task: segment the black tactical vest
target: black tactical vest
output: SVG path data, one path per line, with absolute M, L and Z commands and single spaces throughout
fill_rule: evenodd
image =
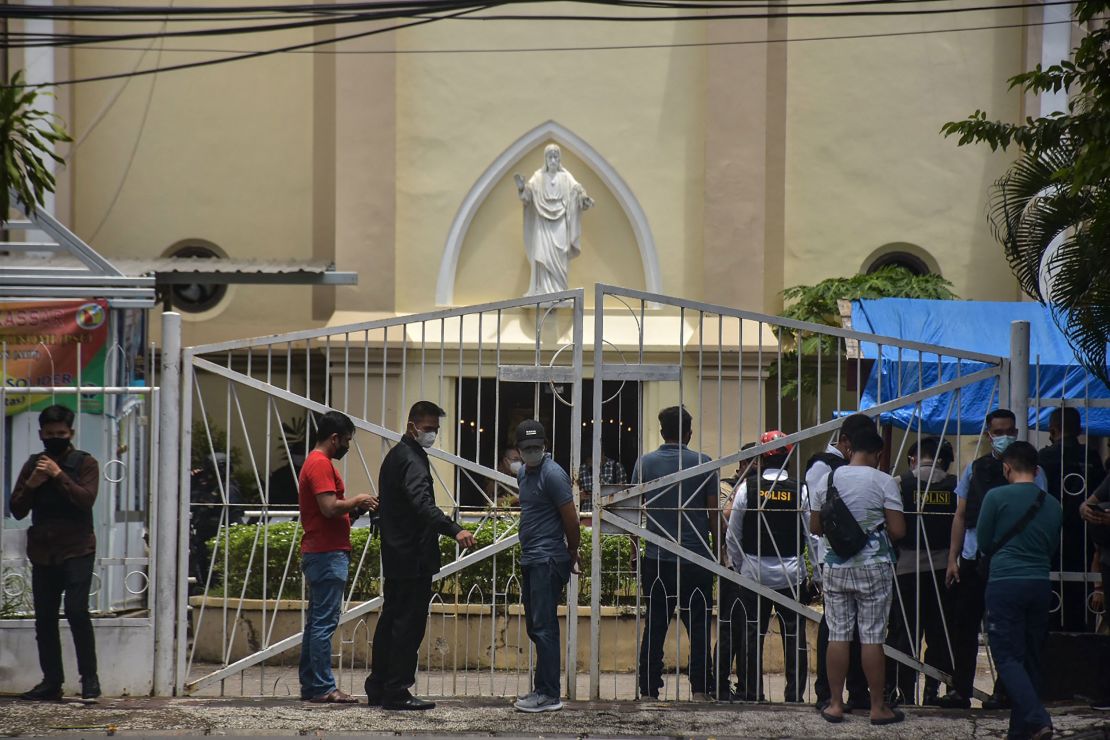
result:
M 812 455 L 807 461 L 805 468 L 807 474 L 816 462 L 824 462 L 832 471 L 844 465 L 848 464 L 848 460 L 839 455 L 827 452 L 823 452 Z
M 748 556 L 771 557 L 795 557 L 801 555 L 805 541 L 800 518 L 800 485 L 791 478 L 774 481 L 752 475 L 746 479 L 747 508 L 744 514 L 742 533 L 743 550 Z
M 994 488 L 1009 484 L 1004 475 L 1002 462 L 992 454 L 988 454 L 975 460 L 972 464 L 970 483 L 965 512 L 965 525 L 968 530 L 976 528 L 979 514 L 982 504 L 988 492 Z
M 63 520 L 87 524 L 88 531 L 93 531 L 93 515 L 91 510 L 82 509 L 71 502 L 60 483 L 51 478 L 40 486 L 34 496 L 34 503 L 32 507 L 32 525 L 37 526 L 52 520 Z M 79 472 L 89 454 L 79 450 L 71 449 L 59 466 L 66 475 L 74 481 L 79 481 Z M 30 463 L 33 467 L 46 453 L 40 453 L 31 457 Z
M 952 519 L 957 507 L 956 487 L 959 479 L 954 475 L 948 475 L 942 480 L 928 484 L 918 479 L 912 472 L 906 472 L 899 479 L 902 496 L 907 535 L 901 546 L 908 551 L 919 544 L 921 548 L 936 550 L 947 548 L 950 544 Z M 924 537 L 921 531 L 921 524 L 924 529 Z

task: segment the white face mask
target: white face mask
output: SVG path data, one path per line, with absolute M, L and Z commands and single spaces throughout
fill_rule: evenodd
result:
M 509 466 L 510 470 L 513 475 L 518 475 L 523 465 L 522 461 L 512 461 Z
M 435 444 L 438 432 L 433 431 L 427 431 L 425 432 L 421 432 L 417 434 L 416 439 L 422 448 L 430 448 Z
M 525 450 L 521 450 L 521 456 L 525 465 L 533 466 L 541 462 L 545 453 L 545 448 L 541 447 L 531 448 Z

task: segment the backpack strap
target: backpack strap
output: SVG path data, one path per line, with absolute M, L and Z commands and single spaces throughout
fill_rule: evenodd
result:
M 1046 496 L 1046 491 L 1040 490 L 1036 499 L 1030 506 L 1023 515 L 1003 536 L 996 544 L 990 547 L 989 552 L 987 549 L 980 547 L 980 552 L 987 557 L 991 557 L 1003 548 L 1012 539 L 1023 531 L 1030 523 L 1044 503 Z

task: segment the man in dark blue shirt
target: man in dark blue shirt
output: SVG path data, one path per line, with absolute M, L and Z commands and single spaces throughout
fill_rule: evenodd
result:
M 527 712 L 557 711 L 562 708 L 560 684 L 560 630 L 556 608 L 562 600 L 563 589 L 572 571 L 577 573 L 580 538 L 578 513 L 575 509 L 569 476 L 545 450 L 546 434 L 541 422 L 526 419 L 518 425 L 516 432 L 517 446 L 524 464 L 518 474 L 520 514 L 519 536 L 521 548 L 522 595 L 527 631 L 536 649 L 533 690 L 514 703 L 516 709 Z
M 690 640 L 689 678 L 696 699 L 707 700 L 714 691 L 713 665 L 710 659 L 710 622 L 713 606 L 713 576 L 710 571 L 680 558 L 672 551 L 648 541 L 640 565 L 641 587 L 647 598 L 647 616 L 641 639 L 638 675 L 640 697 L 657 699 L 662 686 L 663 652 L 670 621 L 677 606 Z M 717 472 L 696 475 L 662 489 L 653 490 L 643 495 L 646 529 L 694 554 L 716 561 L 722 543 L 718 496 L 719 482 Z M 664 444 L 638 461 L 633 473 L 633 483 L 648 482 L 710 461 L 710 457 L 687 448 L 692 432 L 692 417 L 683 407 L 673 406 L 659 412 L 660 431 Z

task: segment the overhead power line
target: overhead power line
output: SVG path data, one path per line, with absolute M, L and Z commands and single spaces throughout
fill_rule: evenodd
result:
M 204 67 L 279 54 L 300 53 L 345 53 L 341 50 L 319 48 L 443 20 L 494 22 L 503 21 L 619 22 L 744 20 L 929 16 L 1018 9 L 1068 4 L 1069 0 L 1022 1 L 995 5 L 963 5 L 939 7 L 907 7 L 936 4 L 944 0 L 851 0 L 781 4 L 762 2 L 683 2 L 679 0 L 569 0 L 584 5 L 656 10 L 695 9 L 744 9 L 749 12 L 686 15 L 643 16 L 478 14 L 522 3 L 510 1 L 478 2 L 471 0 L 425 0 L 421 2 L 362 2 L 280 6 L 154 7 L 66 6 L 63 13 L 56 6 L 0 5 L 0 17 L 27 18 L 34 12 L 53 7 L 56 15 L 78 14 L 83 18 L 108 20 L 122 16 L 132 18 L 160 13 L 163 24 L 188 17 L 229 16 L 268 13 L 287 22 L 169 31 L 117 34 L 50 34 L 25 37 L 13 44 L 11 34 L 4 40 L 9 48 L 65 46 L 72 48 L 118 48 L 104 45 L 135 41 L 230 36 L 395 20 L 399 22 L 386 27 L 266 49 L 242 50 L 199 49 L 191 51 L 224 55 L 216 58 L 48 83 L 56 86 L 121 79 Z M 975 27 L 732 42 L 700 42 L 661 44 L 617 44 L 596 46 L 496 49 L 411 50 L 411 53 L 490 53 L 548 51 L 591 51 L 687 47 L 870 38 L 1006 28 L 1034 27 L 1048 24 L 1033 22 Z M 798 8 L 850 8 L 849 10 L 813 11 Z M 407 49 L 394 51 L 354 53 L 406 53 Z M 165 52 L 186 50 L 163 47 Z M 750 12 L 774 8 L 776 12 Z M 546 0 L 529 5 L 546 5 Z M 428 15 L 432 8 L 441 12 Z

